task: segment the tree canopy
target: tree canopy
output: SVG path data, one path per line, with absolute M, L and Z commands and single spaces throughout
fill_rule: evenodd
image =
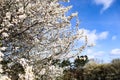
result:
M 11 74 L 12 71 L 18 71 L 14 73 L 16 75 L 17 75 L 15 79 L 19 79 L 19 78 L 27 80 L 30 78 L 34 80 L 35 79 L 40 79 L 43 74 L 41 76 L 41 71 L 46 73 L 44 75 L 50 76 L 48 75 L 52 74 L 50 72 L 50 67 L 52 64 L 52 60 L 68 58 L 75 57 L 79 54 L 80 54 L 83 49 L 87 46 L 87 37 L 83 35 L 83 31 L 79 31 L 79 22 L 77 18 L 77 13 L 71 13 L 70 15 L 66 15 L 66 13 L 71 9 L 71 5 L 66 7 L 59 3 L 59 1 L 67 1 L 65 0 L 0 0 L 0 53 L 2 69 L 4 71 L 0 72 L 7 76 L 11 79 L 13 79 L 13 74 Z M 76 48 L 76 47 L 75 43 L 79 41 L 81 38 L 85 38 L 83 39 L 85 40 L 83 44 Z M 71 20 L 74 18 L 72 17 L 76 17 L 76 26 L 71 26 Z M 24 75 L 20 72 L 19 71 L 18 69 L 23 69 Z M 75 52 L 71 56 L 67 56 L 73 51 Z M 9 70 L 8 72 L 5 70 Z

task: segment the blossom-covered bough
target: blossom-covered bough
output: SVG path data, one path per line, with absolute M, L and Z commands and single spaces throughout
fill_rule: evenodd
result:
M 84 50 L 87 45 L 87 37 L 83 35 L 83 34 L 82 30 L 80 33 L 79 28 L 79 22 L 77 18 L 77 13 L 71 13 L 71 15 L 66 15 L 66 13 L 70 10 L 71 6 L 66 7 L 59 3 L 61 1 L 65 1 L 63 0 L 0 0 L 0 57 L 2 67 L 3 72 L 2 70 L 1 74 L 7 75 L 9 79 L 16 80 L 20 79 L 25 80 L 32 80 L 36 79 L 40 80 L 43 75 L 53 78 L 51 73 L 55 71 L 51 71 L 51 67 L 54 66 L 50 64 L 53 62 L 51 61 L 59 58 L 60 59 L 66 59 L 75 57 L 80 54 L 82 50 Z M 74 18 L 72 17 L 76 17 L 76 26 L 71 26 L 71 20 Z M 84 38 L 84 44 L 81 44 L 81 39 Z M 80 41 L 80 44 L 77 43 Z M 40 74 L 43 73 L 44 71 L 44 74 Z

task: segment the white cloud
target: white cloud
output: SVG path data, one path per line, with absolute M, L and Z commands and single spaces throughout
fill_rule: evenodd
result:
M 96 30 L 92 30 L 92 31 L 86 29 L 82 29 L 79 31 L 81 32 L 81 30 L 83 30 L 84 31 L 84 35 L 87 35 L 88 39 L 88 45 L 95 44 L 96 44 L 97 40 L 101 40 L 106 39 L 109 33 L 108 31 L 100 32 L 102 33 L 97 33 Z
M 92 54 L 93 52 L 93 50 L 91 49 L 87 49 L 86 53 L 88 54 Z
M 120 49 L 118 48 L 114 49 L 111 51 L 111 54 L 120 54 Z
M 80 32 L 83 30 L 84 31 L 83 35 L 87 35 L 88 39 L 88 46 L 92 44 L 98 44 L 96 43 L 100 40 L 103 40 L 107 38 L 109 34 L 109 32 L 107 31 L 99 32 L 99 33 L 95 30 L 93 30 L 81 29 Z M 100 57 L 104 56 L 105 52 L 101 50 L 99 51 L 94 50 L 96 49 L 90 49 L 92 48 L 85 50 L 86 56 L 87 54 L 90 59 L 97 58 L 102 58 Z
M 98 51 L 96 55 L 99 56 L 103 55 L 105 52 L 103 51 Z
M 100 32 L 99 37 L 101 39 L 106 39 L 108 35 L 108 32 L 106 31 L 101 33 Z
M 116 36 L 112 36 L 112 40 L 116 40 L 117 37 Z
M 101 13 L 102 13 L 110 7 L 114 1 L 115 0 L 94 0 L 94 2 L 98 5 L 103 5 L 103 9 L 102 7 Z
M 105 53 L 104 51 L 96 51 L 92 49 L 88 49 L 87 51 L 86 49 L 86 53 L 90 59 L 103 56 Z
M 98 39 L 96 34 L 96 30 L 91 31 L 89 30 L 85 30 L 84 28 L 84 34 L 87 35 L 88 39 L 88 43 L 89 45 L 93 43 L 96 43 L 97 38 Z

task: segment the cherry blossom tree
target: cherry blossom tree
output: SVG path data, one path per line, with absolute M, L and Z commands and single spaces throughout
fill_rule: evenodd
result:
M 71 13 L 69 16 L 67 13 L 72 7 L 70 6 L 66 7 L 61 4 L 60 5 L 60 1 L 65 1 L 63 0 L 0 0 L 0 49 L 4 56 L 1 58 L 2 60 L 1 64 L 5 67 L 6 67 L 3 72 L 4 74 L 8 74 L 8 77 L 12 79 L 12 75 L 13 76 L 11 72 L 12 70 L 17 70 L 18 68 L 23 70 L 23 73 L 21 71 L 19 72 L 15 72 L 14 75 L 18 74 L 16 79 L 18 79 L 22 76 L 19 75 L 22 75 L 23 80 L 32 80 L 30 79 L 25 77 L 30 75 L 31 72 L 33 79 L 40 79 L 42 75 L 40 74 L 43 69 L 45 70 L 45 75 L 49 76 L 51 72 L 49 72 L 52 61 L 56 59 L 66 59 L 75 57 L 81 53 L 85 48 L 87 45 L 87 37 L 83 35 L 83 31 L 79 31 L 79 22 L 77 18 L 77 13 Z M 76 24 L 75 26 L 71 26 L 71 21 L 75 16 L 76 20 Z M 81 42 L 82 37 L 85 40 L 83 44 Z M 5 71 L 9 69 L 10 71 Z M 80 44 L 77 43 L 80 42 Z M 2 63 L 4 62 L 5 64 Z M 14 65 L 14 69 L 13 68 Z

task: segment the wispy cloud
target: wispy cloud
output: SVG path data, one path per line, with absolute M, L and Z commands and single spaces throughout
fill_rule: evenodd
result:
M 102 7 L 101 12 L 102 13 L 110 7 L 115 0 L 94 0 L 95 4 L 98 5 L 103 5 L 103 9 Z
M 85 28 L 81 29 L 80 32 L 81 32 L 81 30 L 85 31 L 84 32 L 83 36 L 84 35 L 87 35 L 88 39 L 88 45 L 94 44 L 98 45 L 100 43 L 96 43 L 100 41 L 98 40 L 104 40 L 108 38 L 109 32 L 108 31 L 98 32 L 96 30 L 92 30 L 84 29 Z M 91 59 L 95 58 L 93 59 L 98 58 L 99 58 L 99 59 L 105 55 L 105 51 L 99 50 L 93 49 L 95 48 L 92 48 L 85 50 L 86 56 L 87 54 L 89 58 Z
M 82 29 L 80 29 L 84 31 L 84 35 L 87 35 L 88 39 L 88 45 L 95 44 L 96 44 L 97 40 L 102 40 L 107 38 L 109 33 L 108 31 L 104 31 L 100 33 L 97 33 L 96 30 L 92 30 Z
M 106 32 L 101 32 L 98 36 L 99 39 L 106 39 L 108 35 L 108 31 L 104 31 Z
M 111 54 L 116 54 L 114 55 L 120 54 L 120 48 L 116 48 L 116 49 L 111 50 Z
M 93 59 L 100 57 L 101 57 L 106 53 L 103 51 L 96 51 L 92 49 L 87 49 L 86 52 L 90 59 L 95 58 Z
M 112 40 L 116 40 L 117 37 L 116 36 L 112 36 Z

